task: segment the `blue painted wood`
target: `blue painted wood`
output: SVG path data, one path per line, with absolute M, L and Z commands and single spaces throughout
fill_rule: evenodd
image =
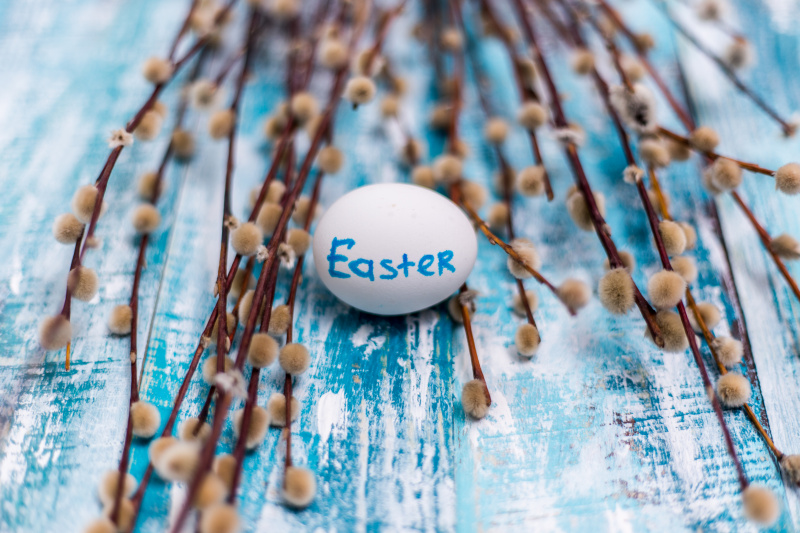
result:
M 474 326 L 479 352 L 495 402 L 486 420 L 466 420 L 458 403 L 461 385 L 471 378 L 463 330 L 452 324 L 443 306 L 405 317 L 371 317 L 340 304 L 320 284 L 308 260 L 297 304 L 296 335 L 311 349 L 313 364 L 295 388 L 303 410 L 293 429 L 293 458 L 316 471 L 320 494 L 309 509 L 298 513 L 282 507 L 278 493 L 284 448 L 277 429 L 246 459 L 240 504 L 246 530 L 405 530 L 478 531 L 755 530 L 742 516 L 735 477 L 691 354 L 661 354 L 642 338 L 644 323 L 638 315 L 612 318 L 596 301 L 572 319 L 547 291 L 539 291 L 542 349 L 531 362 L 515 354 L 512 339 L 520 319 L 510 313 L 513 279 L 505 272 L 503 252 L 481 239 L 479 261 L 468 282 L 480 292 Z M 0 123 L 14 125 L 0 132 L 0 177 L 5 188 L 0 211 L 0 243 L 9 254 L 0 271 L 0 531 L 77 530 L 100 511 L 93 490 L 100 473 L 119 461 L 128 393 L 127 340 L 108 337 L 104 324 L 110 307 L 128 298 L 136 244 L 126 220 L 135 203 L 135 177 L 156 164 L 165 139 L 124 152 L 112 179 L 108 211 L 98 227 L 104 246 L 86 256 L 103 281 L 99 299 L 75 306 L 75 351 L 72 371 L 63 371 L 61 354 L 44 355 L 36 343 L 35 324 L 59 307 L 70 250 L 50 243 L 52 217 L 67 210 L 72 190 L 93 179 L 106 153 L 104 135 L 123 123 L 147 92 L 138 72 L 142 59 L 165 50 L 185 8 L 184 2 L 86 0 L 65 2 L 0 2 L 0 77 L 15 80 L 0 88 Z M 187 166 L 171 165 L 162 209 L 164 224 L 151 245 L 141 293 L 142 396 L 167 413 L 213 302 L 225 146 L 204 137 L 206 115 L 192 112 L 188 118 L 199 139 L 199 156 Z M 794 302 L 729 199 L 719 199 L 722 227 L 749 332 L 761 387 L 754 387 L 753 406 L 767 415 L 778 445 L 791 453 L 797 437 L 798 369 Z M 567 97 L 567 113 L 587 130 L 588 143 L 581 151 L 592 185 L 608 197 L 608 220 L 617 243 L 637 256 L 636 280 L 641 287 L 658 266 L 636 191 L 620 179 L 625 162 L 589 80 L 577 79 L 569 70 L 564 51 L 545 33 L 557 81 Z M 541 249 L 543 272 L 557 282 L 574 276 L 595 285 L 602 274 L 602 251 L 593 234 L 576 232 L 562 204 L 572 179 L 558 145 L 546 137 L 542 150 L 554 182 L 556 201 L 516 198 L 515 225 Z M 720 129 L 724 149 L 771 166 L 783 162 L 797 144 L 779 142 L 776 129 L 738 97 L 689 48 L 679 45 L 680 59 L 696 83 L 691 87 L 701 120 Z M 346 167 L 323 184 L 323 208 L 352 187 L 372 182 L 408 180 L 407 170 L 396 165 L 397 133 L 382 126 L 376 104 L 354 111 L 343 105 L 336 117 L 336 143 L 346 152 Z M 261 137 L 261 123 L 282 97 L 284 41 L 277 35 L 269 39 L 245 94 L 234 187 L 234 214 L 245 217 L 248 191 L 263 178 L 269 152 Z M 720 306 L 730 324 L 735 318 L 727 261 L 693 162 L 673 166 L 663 177 L 676 215 L 697 225 L 701 243 L 694 253 L 701 271 L 695 294 Z M 796 64 L 797 37 L 780 19 L 784 4 L 737 6 L 760 53 L 760 63 L 749 78 L 784 110 L 797 101 L 790 66 Z M 408 37 L 420 6 L 415 4 L 391 32 L 387 48 L 398 71 L 409 78 L 409 92 L 403 102 L 403 120 L 427 142 L 430 159 L 441 151 L 441 138 L 426 129 L 433 82 L 424 48 Z M 786 509 L 775 531 L 795 531 L 800 525 L 796 492 L 785 489 L 771 457 L 740 412 L 726 415 L 748 476 L 777 490 Z M 470 87 L 460 132 L 473 151 L 464 168 L 467 176 L 491 189 L 497 162 L 480 137 L 484 116 Z M 766 177 L 746 177 L 745 193 L 770 230 L 800 232 L 791 199 L 776 197 Z M 513 120 L 517 98 L 502 47 L 488 40 L 477 49 L 500 114 Z M 162 531 L 183 496 L 183 488 L 155 480 L 145 500 L 139 531 Z M 626 4 L 626 17 L 660 37 L 655 61 L 676 76 L 675 49 L 668 26 L 647 3 Z M 532 162 L 526 138 L 515 130 L 504 149 L 517 169 Z M 207 388 L 195 378 L 179 419 L 197 414 Z M 282 373 L 275 367 L 261 375 L 259 404 L 281 388 Z M 139 478 L 146 465 L 146 443 L 134 444 L 132 471 Z M 322 98 L 328 81 L 316 76 L 311 87 Z M 230 451 L 234 437 L 227 426 L 220 451 Z M 282 272 L 279 299 L 285 298 L 288 272 Z M 678 127 L 662 104 L 664 123 Z M 735 118 L 724 106 L 737 101 Z M 174 103 L 177 88 L 163 98 Z

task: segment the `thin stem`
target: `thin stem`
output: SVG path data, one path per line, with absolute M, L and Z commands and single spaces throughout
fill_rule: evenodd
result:
M 637 37 L 625 23 L 617 11 L 605 0 L 598 0 L 600 6 L 614 24 L 622 33 L 631 44 L 640 61 L 645 68 L 652 79 L 666 99 L 686 129 L 692 131 L 695 127 L 695 123 L 690 115 L 678 101 L 672 93 L 665 81 L 650 61 L 646 51 L 637 46 Z
M 491 405 L 491 396 L 482 370 L 475 343 L 471 322 L 471 315 L 468 303 L 463 297 L 469 290 L 465 281 L 459 289 L 459 302 L 465 334 L 467 341 L 470 360 L 474 379 L 480 380 L 483 384 L 487 405 Z M 450 124 L 448 130 L 448 149 L 454 153 L 458 137 L 458 121 L 462 106 L 462 95 L 464 79 L 464 53 L 455 51 L 452 80 L 454 85 L 453 106 Z M 457 27 L 465 28 L 458 0 L 449 0 L 449 14 Z M 457 205 L 462 204 L 460 180 L 451 184 L 448 191 L 450 199 Z M 441 56 L 438 49 L 435 57 Z M 438 43 L 438 38 L 433 40 Z
M 796 298 L 800 301 L 800 288 L 789 272 L 782 260 L 772 249 L 770 245 L 772 239 L 767 231 L 758 221 L 753 213 L 740 196 L 737 191 L 731 191 L 730 193 L 758 233 L 764 247 L 771 257 L 789 286 Z
M 501 23 L 495 14 L 488 0 L 481 0 L 481 10 L 492 24 L 500 29 L 499 35 L 511 62 L 521 105 L 527 100 L 540 101 L 539 97 L 535 90 L 525 85 L 520 69 L 521 57 L 518 53 L 515 45 L 508 32 L 504 31 Z M 549 174 L 543 163 L 537 135 L 534 129 L 526 129 L 533 154 L 535 164 L 542 166 L 544 170 L 544 183 L 546 196 L 549 202 L 555 198 Z M 484 103 L 484 96 L 479 82 L 478 91 L 482 104 Z M 489 113 L 485 105 L 484 109 Z
M 508 244 L 490 230 L 486 224 L 467 202 L 462 199 L 460 204 L 474 222 L 492 245 L 497 245 L 501 247 L 509 257 L 518 263 L 527 271 L 541 284 L 545 286 L 561 301 L 556 287 L 537 270 L 530 265 Z M 572 316 L 576 315 L 576 311 L 565 305 Z
M 742 168 L 754 173 L 770 176 L 774 176 L 775 171 L 760 166 L 754 163 L 744 161 L 728 156 L 722 155 L 714 151 L 703 151 L 696 148 L 691 142 L 688 137 L 679 134 L 666 128 L 659 126 L 657 131 L 662 135 L 689 148 L 713 161 L 719 158 L 727 159 L 732 161 Z
M 334 79 L 329 100 L 300 169 L 297 180 L 287 196 L 285 208 L 279 220 L 275 231 L 280 234 L 286 227 L 294 203 L 306 180 L 321 143 L 322 137 L 330 122 L 340 100 L 347 66 L 338 71 Z M 178 512 L 172 528 L 173 533 L 180 531 L 186 519 L 191 504 L 202 480 L 202 475 L 210 466 L 232 398 L 230 391 L 222 391 L 217 404 L 215 417 L 210 437 L 202 449 L 197 472 L 189 483 L 186 499 Z M 268 258 L 263 267 L 254 292 L 253 302 L 234 365 L 236 369 L 241 369 L 254 332 L 259 311 L 266 289 L 268 274 L 275 269 L 278 240 L 271 239 L 268 249 Z M 351 57 L 355 44 L 362 33 L 364 21 L 359 21 L 353 31 L 349 47 L 349 54 Z
M 594 195 L 587 179 L 577 151 L 577 147 L 572 143 L 565 143 L 565 153 L 573 171 L 573 175 L 586 204 L 597 235 L 606 252 L 611 268 L 621 267 L 623 264 L 616 247 L 607 229 L 606 223 L 599 211 L 595 201 Z M 538 44 L 533 26 L 528 18 L 529 14 L 523 5 L 522 0 L 515 0 L 517 18 L 521 21 L 525 36 L 532 48 L 534 55 L 543 77 L 550 96 L 550 102 L 554 112 L 554 120 L 557 128 L 565 128 L 569 126 L 561 104 L 560 95 L 555 85 L 544 57 Z M 642 295 L 637 285 L 633 281 L 634 295 L 635 301 L 655 343 L 658 347 L 663 347 L 664 342 L 654 318 L 655 312 Z
M 780 125 L 784 133 L 788 137 L 793 136 L 797 128 L 781 117 L 779 113 L 762 98 L 758 95 L 742 81 L 736 73 L 718 56 L 710 50 L 680 23 L 673 17 L 665 5 L 659 3 L 662 11 L 675 29 L 691 43 L 700 52 L 715 63 L 717 66 L 736 88 L 743 94 L 750 98 L 752 102 L 771 118 Z

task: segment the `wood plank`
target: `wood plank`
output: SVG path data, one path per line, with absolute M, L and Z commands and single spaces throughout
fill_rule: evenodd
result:
M 642 339 L 643 321 L 636 314 L 614 319 L 595 302 L 573 319 L 543 290 L 537 316 L 545 342 L 532 362 L 515 354 L 512 337 L 520 319 L 510 313 L 511 282 L 502 252 L 481 239 L 479 261 L 469 283 L 480 292 L 474 328 L 495 405 L 481 422 L 466 420 L 459 405 L 460 387 L 470 376 L 463 330 L 451 324 L 443 305 L 407 317 L 377 318 L 347 308 L 324 290 L 307 261 L 297 307 L 297 336 L 311 348 L 313 364 L 295 390 L 304 407 L 293 433 L 293 457 L 317 473 L 319 497 L 304 513 L 287 510 L 278 497 L 283 449 L 277 429 L 246 459 L 241 504 L 246 530 L 564 530 L 755 530 L 742 516 L 735 476 L 690 353 L 662 354 Z M 25 1 L 0 3 L 0 76 L 15 79 L 0 90 L 0 123 L 15 125 L 0 134 L 0 160 L 6 192 L 0 200 L 0 242 L 9 253 L 0 273 L 0 373 L 0 530 L 75 530 L 100 511 L 92 493 L 100 474 L 119 460 L 128 390 L 127 340 L 106 336 L 107 310 L 128 298 L 135 247 L 126 219 L 135 200 L 135 178 L 157 161 L 162 143 L 138 144 L 120 160 L 109 195 L 112 207 L 100 223 L 104 247 L 88 256 L 104 282 L 99 299 L 75 309 L 76 340 L 73 370 L 64 373 L 60 354 L 45 356 L 36 343 L 35 324 L 60 303 L 69 250 L 51 244 L 50 225 L 77 185 L 91 181 L 106 153 L 104 134 L 127 118 L 146 92 L 137 70 L 143 57 L 164 51 L 186 5 L 180 3 L 40 2 L 35 8 Z M 201 155 L 188 167 L 171 167 L 164 205 L 164 227 L 152 244 L 142 285 L 142 338 L 147 337 L 141 395 L 167 412 L 213 301 L 210 292 L 215 274 L 224 144 L 201 140 Z M 717 201 L 761 385 L 754 387 L 753 405 L 762 413 L 762 397 L 777 444 L 790 450 L 797 435 L 797 328 L 789 328 L 796 305 L 731 202 Z M 609 199 L 608 216 L 615 240 L 640 261 L 634 278 L 641 287 L 658 266 L 635 190 L 621 181 L 624 160 L 589 81 L 573 77 L 564 53 L 548 38 L 569 115 L 580 119 L 590 139 L 582 152 L 591 183 Z M 546 138 L 542 149 L 558 195 L 554 203 L 519 198 L 515 224 L 541 248 L 545 273 L 557 282 L 574 275 L 594 286 L 602 274 L 602 252 L 594 235 L 576 232 L 562 205 L 572 178 L 555 141 Z M 354 112 L 343 105 L 337 117 L 337 142 L 348 156 L 345 169 L 323 185 L 323 207 L 352 187 L 371 182 L 408 180 L 407 171 L 395 165 L 396 135 L 381 126 L 376 104 Z M 702 120 L 718 127 L 728 148 L 760 162 L 780 163 L 797 145 L 750 133 L 776 130 L 744 103 L 735 123 L 718 101 L 738 100 L 689 49 L 680 48 L 681 60 L 701 82 L 691 88 Z M 724 253 L 693 163 L 675 166 L 664 178 L 677 215 L 698 225 L 699 296 L 720 305 L 729 324 L 736 320 Z M 234 211 L 245 217 L 247 193 L 264 175 L 267 151 L 261 140 L 261 121 L 281 98 L 283 42 L 273 37 L 246 92 L 235 182 Z M 783 27 L 777 2 L 772 8 L 736 5 L 743 20 L 749 20 L 761 60 L 751 78 L 785 110 L 798 100 L 787 66 L 796 63 L 797 37 Z M 410 86 L 402 112 L 414 131 L 424 135 L 433 156 L 442 140 L 426 130 L 432 79 L 422 47 L 408 37 L 419 7 L 415 3 L 391 34 L 388 50 Z M 785 490 L 769 453 L 740 413 L 725 414 L 749 478 L 777 489 L 787 510 L 775 531 L 795 531 L 799 526 L 797 493 Z M 481 139 L 483 115 L 471 88 L 462 124 L 463 137 L 474 150 L 466 165 L 467 176 L 491 188 L 496 164 Z M 768 178 L 752 177 L 744 189 L 768 227 L 794 232 L 798 224 L 790 201 L 763 187 Z M 516 98 L 503 50 L 489 41 L 479 51 L 501 114 L 513 120 Z M 155 480 L 144 504 L 139 531 L 162 531 L 184 492 Z M 626 4 L 635 20 L 667 39 L 666 25 L 645 3 Z M 526 139 L 515 131 L 505 148 L 517 168 L 531 161 Z M 274 367 L 261 378 L 260 405 L 281 386 L 282 372 Z M 181 418 L 198 412 L 206 387 L 194 380 Z M 672 40 L 657 49 L 657 63 L 676 73 Z M 146 464 L 146 443 L 134 445 L 132 472 L 139 478 Z M 228 426 L 220 449 L 229 451 L 234 441 Z M 192 114 L 191 124 L 202 132 L 206 117 Z M 314 92 L 325 94 L 325 80 L 315 79 Z M 148 48 L 127 45 L 136 38 Z

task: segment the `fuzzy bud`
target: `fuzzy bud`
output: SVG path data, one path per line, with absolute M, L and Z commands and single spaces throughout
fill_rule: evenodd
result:
M 280 427 L 286 426 L 286 398 L 284 394 L 280 393 L 273 393 L 270 397 L 267 403 L 267 407 L 270 417 L 270 425 Z M 290 416 L 292 421 L 296 420 L 300 412 L 300 402 L 292 395 L 291 402 L 291 409 Z
M 256 219 L 256 223 L 264 235 L 272 235 L 278 224 L 281 216 L 283 212 L 283 208 L 277 203 L 265 202 L 260 209 Z
M 639 144 L 639 151 L 643 161 L 649 166 L 655 168 L 662 168 L 670 165 L 670 154 L 668 148 L 656 137 L 645 137 Z
M 67 286 L 72 296 L 77 299 L 82 301 L 87 302 L 93 299 L 97 292 L 99 284 L 98 276 L 94 270 L 83 266 L 78 266 L 69 272 Z
M 541 266 L 541 261 L 532 242 L 524 238 L 516 238 L 510 242 L 511 249 L 520 257 L 521 262 L 514 258 L 509 256 L 507 260 L 507 267 L 510 273 L 517 279 L 526 279 L 532 276 L 525 266 L 538 270 Z
M 195 141 L 192 133 L 183 129 L 175 129 L 172 134 L 171 139 L 171 146 L 177 158 L 184 160 L 191 158 L 194 154 L 195 148 Z
M 535 165 L 526 167 L 519 171 L 516 181 L 517 190 L 524 196 L 541 196 L 545 191 L 545 185 L 546 169 L 541 165 Z
M 269 421 L 269 414 L 267 410 L 255 404 L 251 410 L 248 430 L 245 445 L 246 449 L 251 450 L 259 446 L 264 440 L 268 431 Z M 244 416 L 244 408 L 233 412 L 233 425 L 234 433 L 238 439 L 240 435 Z
M 594 55 L 590 50 L 583 48 L 578 48 L 572 54 L 571 61 L 571 65 L 574 72 L 580 75 L 586 75 L 592 72 L 595 67 L 595 59 Z
M 155 139 L 158 135 L 160 133 L 163 122 L 162 116 L 156 110 L 150 110 L 145 113 L 136 127 L 133 132 L 136 138 L 142 141 L 149 141 Z
M 88 224 L 91 220 L 95 206 L 98 193 L 97 187 L 90 185 L 84 185 L 77 190 L 73 196 L 71 203 L 71 207 L 74 214 L 77 219 L 84 224 Z M 101 216 L 105 209 L 105 201 L 101 207 Z
M 721 376 L 717 383 L 717 394 L 723 405 L 730 408 L 741 407 L 749 400 L 752 392 L 749 380 L 740 374 L 731 372 Z
M 567 208 L 571 218 L 579 228 L 585 231 L 594 231 L 594 226 L 589 207 L 584 199 L 583 194 L 573 188 L 568 194 L 566 202 Z M 601 216 L 605 216 L 605 198 L 603 194 L 599 192 L 594 192 L 595 203 Z
M 458 29 L 451 27 L 447 27 L 441 30 L 440 43 L 443 49 L 450 52 L 456 52 L 462 49 L 463 43 L 463 38 L 460 31 Z
M 316 481 L 312 472 L 309 469 L 291 466 L 286 469 L 282 491 L 282 496 L 285 502 L 291 507 L 301 509 L 306 507 L 312 503 L 316 495 Z
M 628 165 L 623 171 L 623 181 L 626 183 L 635 185 L 644 178 L 644 171 L 637 166 L 633 165 Z
M 771 239 L 769 246 L 771 251 L 783 260 L 795 260 L 800 259 L 800 242 L 799 242 L 788 234 L 782 234 Z
M 433 170 L 435 179 L 439 182 L 446 183 L 448 184 L 458 180 L 461 176 L 462 172 L 462 163 L 459 158 L 451 154 L 442 154 L 433 160 Z
M 141 234 L 147 234 L 156 230 L 161 222 L 161 217 L 159 212 L 156 207 L 149 203 L 138 206 L 134 211 L 131 218 L 131 221 L 135 231 Z
M 132 318 L 133 314 L 131 306 L 126 304 L 122 304 L 114 307 L 109 317 L 108 326 L 110 332 L 116 335 L 127 335 L 131 333 L 132 327 Z
M 655 316 L 655 322 L 660 330 L 664 345 L 663 349 L 667 352 L 677 353 L 685 351 L 688 347 L 688 340 L 680 316 L 672 310 L 659 310 Z M 646 329 L 645 336 L 652 341 L 652 337 L 648 328 Z
M 305 372 L 310 367 L 310 356 L 306 347 L 298 343 L 286 344 L 280 351 L 279 360 L 281 366 L 287 374 L 295 375 L 299 375 Z
M 323 67 L 334 70 L 339 69 L 347 65 L 348 57 L 348 52 L 347 45 L 338 38 L 330 37 L 322 40 L 319 45 L 318 56 L 318 60 Z
M 589 303 L 591 296 L 591 290 L 587 284 L 579 280 L 573 279 L 567 279 L 557 288 L 558 295 L 562 302 L 571 310 L 576 311 L 584 307 Z
M 686 235 L 681 226 L 675 222 L 668 220 L 661 220 L 658 229 L 664 248 L 669 256 L 677 256 L 684 252 L 686 248 Z
M 486 386 L 481 380 L 473 379 L 465 384 L 462 389 L 461 403 L 464 410 L 468 415 L 476 419 L 481 419 L 485 417 L 489 410 L 490 406 L 489 401 L 487 397 Z
M 722 191 L 728 191 L 737 188 L 742 182 L 742 170 L 737 163 L 729 159 L 723 158 L 717 158 L 714 163 L 705 169 L 704 174 L 707 173 L 709 176 L 709 181 L 718 189 Z
M 773 492 L 765 487 L 754 485 L 749 485 L 742 493 L 742 497 L 745 515 L 751 520 L 762 526 L 767 527 L 772 526 L 778 519 L 780 515 L 780 505 L 777 498 Z
M 374 98 L 376 91 L 376 87 L 373 81 L 369 78 L 365 76 L 357 76 L 349 79 L 346 85 L 344 93 L 344 97 L 351 102 L 355 106 L 362 105 L 368 103 Z
M 537 129 L 546 123 L 548 119 L 548 113 L 546 108 L 537 102 L 531 101 L 526 101 L 519 109 L 517 115 L 517 122 L 524 128 L 532 131 Z
M 263 238 L 263 234 L 259 226 L 251 222 L 247 222 L 236 228 L 231 234 L 231 245 L 237 253 L 246 256 L 253 255 L 257 250 L 258 246 L 262 244 Z
M 209 118 L 208 127 L 209 135 L 214 139 L 222 139 L 228 137 L 235 126 L 236 120 L 236 115 L 231 109 L 225 109 L 214 112 Z
M 615 268 L 606 273 L 601 279 L 598 285 L 598 296 L 602 305 L 612 313 L 620 315 L 625 314 L 635 305 L 634 292 L 634 286 L 629 272 L 622 268 Z
M 633 91 L 629 91 L 626 86 L 618 85 L 610 88 L 610 100 L 623 122 L 639 133 L 652 133 L 657 126 L 656 107 L 656 101 L 651 91 L 644 85 L 637 83 L 633 87 Z
M 315 97 L 311 94 L 307 92 L 297 92 L 292 98 L 290 104 L 290 110 L 296 122 L 301 126 L 309 121 L 314 116 L 318 114 L 319 110 L 319 106 Z
M 132 422 L 132 434 L 137 437 L 148 439 L 154 436 L 160 425 L 161 420 L 160 411 L 152 404 L 141 400 L 131 404 L 130 409 L 130 414 Z
M 780 167 L 774 174 L 776 188 L 785 194 L 794 195 L 800 193 L 800 164 L 796 163 L 789 163 Z
M 698 279 L 698 272 L 695 260 L 693 258 L 685 256 L 679 256 L 671 259 L 671 264 L 673 271 L 679 274 L 684 279 L 687 284 L 692 284 Z
M 692 146 L 701 151 L 706 152 L 712 152 L 719 145 L 719 136 L 715 130 L 707 126 L 701 126 L 690 132 L 689 140 Z
M 741 341 L 727 336 L 717 337 L 712 343 L 721 364 L 728 368 L 731 368 L 741 363 L 744 351 Z
M 84 227 L 84 223 L 79 220 L 76 216 L 71 213 L 64 213 L 55 219 L 52 229 L 53 236 L 59 243 L 66 244 L 74 244 L 81 237 Z
M 533 324 L 525 323 L 518 327 L 515 334 L 515 346 L 519 354 L 524 357 L 532 357 L 537 351 L 541 341 L 538 329 Z
M 411 175 L 412 184 L 433 189 L 436 185 L 436 181 L 434 172 L 432 168 L 428 166 L 424 166 L 420 165 L 413 168 Z
M 675 307 L 681 300 L 686 287 L 686 281 L 677 272 L 663 270 L 653 275 L 648 281 L 647 290 L 652 303 L 657 309 L 665 309 Z
M 144 63 L 142 67 L 142 73 L 146 80 L 154 84 L 162 84 L 169 80 L 173 73 L 174 68 L 172 64 L 169 60 L 157 57 L 149 57 Z
M 42 348 L 46 350 L 59 350 L 64 347 L 70 342 L 72 333 L 70 321 L 63 314 L 59 314 L 45 318 L 41 323 L 39 330 L 39 342 Z
M 317 159 L 317 164 L 321 170 L 327 174 L 335 174 L 339 172 L 343 165 L 344 161 L 344 155 L 341 150 L 333 146 L 327 146 L 320 150 Z
M 722 57 L 723 62 L 730 68 L 734 70 L 746 68 L 752 64 L 754 60 L 754 53 L 751 45 L 746 39 L 739 37 L 735 37 L 726 48 Z
M 499 202 L 494 204 L 490 207 L 487 219 L 487 223 L 490 228 L 495 231 L 501 231 L 505 229 L 509 218 L 509 210 L 507 205 L 503 202 Z
M 240 529 L 240 519 L 238 513 L 233 505 L 222 503 L 218 503 L 205 509 L 200 516 L 199 529 L 199 533 L 237 533 Z
M 497 117 L 491 117 L 486 121 L 484 128 L 484 136 L 487 142 L 494 144 L 501 144 L 507 137 L 509 130 L 508 124 L 504 119 Z
M 717 306 L 709 302 L 701 302 L 696 305 L 698 313 L 708 330 L 712 330 L 721 322 L 721 313 Z M 693 330 L 699 334 L 703 331 L 699 323 L 696 319 L 694 311 L 690 309 L 686 312 Z

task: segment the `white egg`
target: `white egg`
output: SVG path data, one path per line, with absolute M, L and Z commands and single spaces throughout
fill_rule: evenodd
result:
M 313 242 L 313 253 L 316 269 L 325 286 L 341 300 L 363 311 L 381 315 L 396 315 L 414 312 L 436 304 L 453 294 L 466 280 L 475 263 L 477 252 L 477 241 L 474 229 L 465 214 L 449 199 L 426 188 L 404 184 L 376 184 L 355 189 L 342 197 L 329 207 L 317 225 Z

